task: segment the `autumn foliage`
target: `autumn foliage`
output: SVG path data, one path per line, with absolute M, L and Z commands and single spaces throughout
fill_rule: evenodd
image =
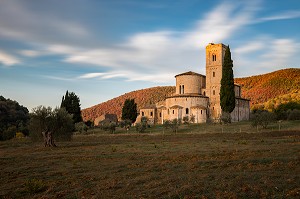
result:
M 286 103 L 292 101 L 300 101 L 300 69 L 293 68 L 280 70 L 274 72 L 261 75 L 248 77 L 244 78 L 236 78 L 234 82 L 242 86 L 242 95 L 243 97 L 251 100 L 251 109 L 256 108 L 261 108 L 266 109 L 270 111 L 278 106 L 283 103 Z

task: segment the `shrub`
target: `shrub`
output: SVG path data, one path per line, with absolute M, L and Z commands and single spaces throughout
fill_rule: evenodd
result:
M 15 137 L 18 138 L 24 138 L 26 136 L 21 132 L 17 132 Z
M 173 132 L 176 133 L 177 133 L 178 129 L 181 124 L 181 119 L 176 119 L 176 118 L 172 120 L 171 123 L 171 127 Z
M 231 123 L 231 114 L 227 112 L 222 112 L 221 118 L 220 119 L 222 123 L 226 124 Z
M 163 128 L 166 129 L 172 128 L 171 127 L 171 121 L 169 120 L 164 120 L 163 124 Z
M 275 117 L 276 118 L 274 113 L 266 111 L 257 111 L 254 113 L 252 113 L 251 118 L 252 126 L 259 127 L 257 126 L 262 126 L 262 128 L 266 129 L 269 124 L 275 121 Z
M 185 124 L 189 124 L 189 116 L 185 116 L 184 118 L 183 116 L 183 123 Z
M 85 122 L 85 125 L 88 127 L 93 127 L 94 125 L 93 121 L 89 120 Z
M 289 112 L 292 110 L 300 110 L 300 103 L 298 102 L 287 102 L 289 103 L 281 104 L 275 109 L 275 112 L 278 120 L 287 120 L 289 116 Z
M 142 117 L 141 119 L 141 123 L 137 123 L 135 126 L 137 132 L 142 133 L 147 129 L 148 125 L 148 118 L 146 117 Z
M 111 122 L 109 125 L 109 130 L 111 133 L 115 133 L 116 127 L 117 126 L 115 122 Z
M 75 130 L 82 134 L 82 133 L 86 133 L 88 129 L 88 126 L 83 122 L 77 122 L 79 123 L 75 123 Z
M 106 122 L 101 125 L 101 129 L 103 129 L 105 131 L 109 131 L 110 133 L 114 133 L 116 129 L 116 125 L 117 126 L 115 122 Z
M 132 124 L 131 120 L 122 120 L 119 122 L 119 126 L 122 128 L 129 128 Z
M 11 126 L 9 127 L 1 133 L 0 134 L 0 140 L 4 140 L 3 141 L 11 139 L 15 137 L 17 130 L 18 129 L 14 126 Z
M 293 110 L 292 110 L 288 112 L 288 116 L 287 119 L 290 120 L 300 120 L 300 110 L 295 109 Z

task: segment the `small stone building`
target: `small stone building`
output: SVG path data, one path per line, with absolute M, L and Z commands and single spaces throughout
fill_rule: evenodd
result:
M 182 119 L 185 117 L 193 118 L 195 123 L 204 123 L 209 119 L 216 121 L 220 119 L 222 112 L 220 104 L 220 93 L 222 73 L 223 63 L 226 47 L 224 44 L 216 44 L 210 43 L 206 48 L 206 76 L 191 71 L 176 75 L 176 91 L 173 95 L 169 96 L 163 101 L 156 104 L 141 108 L 140 113 L 137 119 L 138 123 L 141 119 L 141 117 L 147 117 L 150 123 L 154 124 L 157 123 L 162 124 L 165 120 Z M 235 83 L 235 87 L 236 105 L 234 111 L 231 113 L 232 121 L 236 121 L 249 120 L 250 110 L 250 101 L 241 97 L 241 87 Z
M 94 120 L 94 126 L 99 126 L 104 123 L 109 123 L 113 122 L 117 123 L 118 121 L 117 115 L 115 114 L 104 114 L 98 117 Z

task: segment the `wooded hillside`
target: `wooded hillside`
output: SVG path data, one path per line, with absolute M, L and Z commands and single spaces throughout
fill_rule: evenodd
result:
M 300 97 L 300 69 L 293 68 L 280 70 L 274 72 L 261 75 L 248 77 L 244 78 L 236 78 L 234 81 L 242 86 L 242 96 L 245 98 L 251 99 L 251 108 L 255 108 L 259 107 L 271 110 L 275 107 L 282 103 L 286 103 L 292 101 L 299 101 Z

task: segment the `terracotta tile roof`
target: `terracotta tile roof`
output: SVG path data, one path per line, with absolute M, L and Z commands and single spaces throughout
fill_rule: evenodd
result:
M 188 75 L 194 75 L 206 77 L 204 75 L 194 72 L 190 71 L 188 72 L 182 73 L 175 76 L 175 77 L 179 76 Z

